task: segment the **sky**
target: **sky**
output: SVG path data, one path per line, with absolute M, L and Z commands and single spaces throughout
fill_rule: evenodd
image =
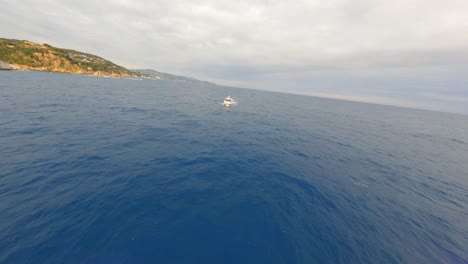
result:
M 251 0 L 247 1 L 207 0 L 196 1 L 180 0 L 163 1 L 159 0 L 0 0 L 0 37 L 23 39 L 96 54 L 128 68 L 150 68 L 160 71 L 190 76 L 224 85 L 403 106 L 458 113 L 468 114 L 468 0 L 323 0 L 291 1 Z

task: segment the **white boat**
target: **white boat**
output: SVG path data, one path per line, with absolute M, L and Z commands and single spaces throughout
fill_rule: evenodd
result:
M 227 96 L 224 100 L 223 105 L 226 106 L 231 106 L 236 104 L 236 103 L 233 98 L 232 98 L 229 96 Z

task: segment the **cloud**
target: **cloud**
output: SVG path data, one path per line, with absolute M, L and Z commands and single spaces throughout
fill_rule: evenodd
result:
M 347 83 L 339 83 L 332 80 L 351 78 L 374 82 L 376 75 L 383 79 L 382 84 L 388 79 L 409 80 L 408 87 L 435 73 L 440 73 L 446 82 L 453 83 L 454 77 L 467 82 L 467 78 L 457 74 L 468 70 L 468 0 L 396 0 L 392 1 L 376 0 L 308 0 L 284 1 L 263 0 L 241 1 L 214 0 L 190 1 L 186 0 L 156 1 L 144 0 L 134 1 L 124 0 L 82 1 L 60 0 L 0 0 L 0 36 L 21 38 L 95 53 L 129 67 L 145 67 L 203 78 L 224 83 L 269 89 L 271 83 L 282 84 L 278 89 L 312 89 L 310 81 L 317 80 L 319 74 L 322 83 L 333 83 L 334 88 L 344 87 Z M 462 89 L 458 86 L 444 89 Z

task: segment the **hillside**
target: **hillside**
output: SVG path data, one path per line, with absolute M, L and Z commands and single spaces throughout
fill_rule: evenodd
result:
M 140 73 L 136 73 L 102 58 L 94 55 L 73 50 L 59 48 L 46 44 L 39 44 L 23 40 L 7 39 L 0 38 L 0 60 L 9 64 L 10 68 L 22 70 L 33 70 L 81 74 L 100 76 L 123 77 L 133 77 L 144 76 Z M 8 68 L 4 63 L 1 68 Z
M 192 82 L 204 82 L 197 79 L 160 72 L 149 69 L 144 69 L 130 70 L 95 55 L 68 49 L 54 47 L 48 44 L 39 44 L 25 40 L 21 40 L 0 38 L 0 70 L 31 70 L 57 72 L 98 76 L 119 77 L 140 77 L 152 79 L 181 81 Z

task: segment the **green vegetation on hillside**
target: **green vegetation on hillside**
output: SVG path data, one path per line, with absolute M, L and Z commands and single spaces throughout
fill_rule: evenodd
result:
M 170 74 L 148 69 L 130 70 L 95 55 L 68 49 L 58 48 L 48 44 L 39 44 L 24 40 L 8 39 L 0 38 L 0 69 L 10 70 L 12 69 L 45 71 L 92 75 L 99 76 L 126 77 L 140 77 L 153 79 L 190 82 L 204 82 L 192 78 Z
M 133 72 L 123 67 L 97 56 L 90 54 L 67 49 L 63 49 L 52 46 L 48 44 L 43 45 L 22 40 L 6 39 L 0 38 L 0 60 L 16 66 L 17 68 L 26 69 L 84 74 L 105 75 L 118 77 L 129 76 L 142 76 L 142 74 Z

